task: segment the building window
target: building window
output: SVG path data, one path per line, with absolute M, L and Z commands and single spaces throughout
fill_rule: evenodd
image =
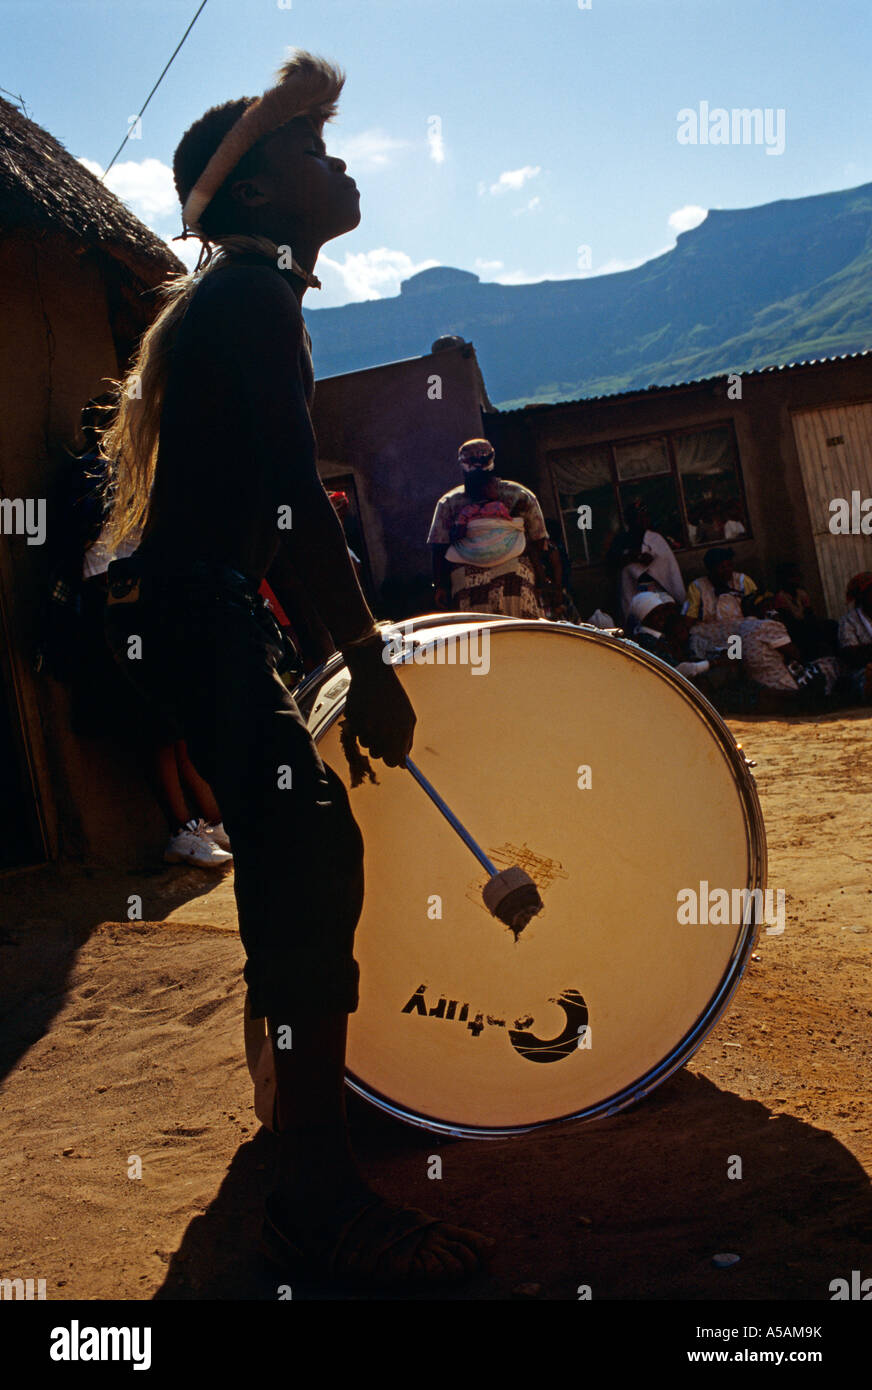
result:
M 559 502 L 567 549 L 573 564 L 591 565 L 603 562 L 613 538 L 629 521 L 633 503 L 644 503 L 650 518 L 650 528 L 664 535 L 677 551 L 750 535 L 737 446 L 732 423 L 699 430 L 672 432 L 639 439 L 551 451 L 547 457 Z

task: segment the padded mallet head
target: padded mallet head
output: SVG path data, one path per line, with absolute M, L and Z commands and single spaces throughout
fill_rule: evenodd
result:
M 542 910 L 544 905 L 534 882 L 527 873 L 518 866 L 512 866 L 491 877 L 483 889 L 483 900 L 489 911 L 512 929 L 517 938 L 532 917 Z

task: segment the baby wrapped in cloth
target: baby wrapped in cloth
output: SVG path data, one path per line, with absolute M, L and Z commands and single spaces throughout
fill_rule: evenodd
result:
M 483 568 L 491 568 L 520 555 L 526 546 L 523 517 L 512 517 L 504 503 L 492 498 L 482 503 L 470 503 L 463 507 L 452 530 L 452 543 L 446 552 L 446 559 L 453 563 L 474 565 Z

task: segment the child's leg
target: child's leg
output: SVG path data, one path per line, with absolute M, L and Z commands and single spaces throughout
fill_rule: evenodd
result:
M 190 819 L 190 810 L 180 780 L 175 747 L 173 743 L 159 745 L 155 750 L 155 763 L 158 782 L 158 798 L 173 834 Z
M 175 753 L 179 776 L 184 782 L 193 794 L 194 800 L 207 824 L 214 825 L 221 821 L 221 813 L 211 787 L 199 774 L 190 759 L 185 740 L 179 740 L 175 745 Z

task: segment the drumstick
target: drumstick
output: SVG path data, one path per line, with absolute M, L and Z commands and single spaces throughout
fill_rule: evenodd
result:
M 491 876 L 483 891 L 483 900 L 490 913 L 510 927 L 517 938 L 532 917 L 542 910 L 544 905 L 533 879 L 516 864 L 500 872 L 409 756 L 406 756 L 405 766 L 455 831 Z

